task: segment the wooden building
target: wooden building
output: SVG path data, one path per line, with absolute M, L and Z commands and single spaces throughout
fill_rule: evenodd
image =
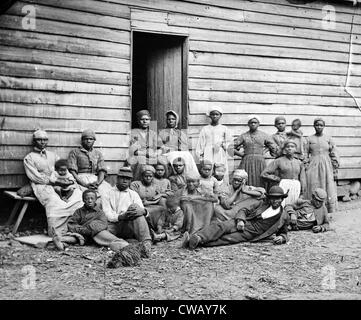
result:
M 78 145 L 82 129 L 93 128 L 97 134 L 96 146 L 102 148 L 111 174 L 115 174 L 126 156 L 129 134 L 136 111 L 147 106 L 161 128 L 164 124 L 164 110 L 171 109 L 180 111 L 183 129 L 187 127 L 195 143 L 201 127 L 207 123 L 205 112 L 211 105 L 220 105 L 224 109 L 223 124 L 230 126 L 235 135 L 245 131 L 247 115 L 255 113 L 262 118 L 262 130 L 272 134 L 274 116 L 285 115 L 289 124 L 293 118 L 301 118 L 305 135 L 313 134 L 313 118 L 321 115 L 327 122 L 325 132 L 333 136 L 338 146 L 341 157 L 340 179 L 361 178 L 361 8 L 352 5 L 357 1 L 244 0 L 106 0 L 21 0 L 14 3 L 0 18 L 0 188 L 19 187 L 25 182 L 22 159 L 31 149 L 32 131 L 39 126 L 48 131 L 50 139 L 49 147 L 65 158 L 70 150 Z

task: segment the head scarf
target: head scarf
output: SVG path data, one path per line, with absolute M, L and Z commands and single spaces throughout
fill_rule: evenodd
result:
M 275 126 L 278 122 L 278 121 L 283 120 L 286 122 L 286 120 L 284 116 L 277 116 L 274 121 Z
M 174 159 L 172 163 L 173 164 L 175 164 L 177 162 L 182 162 L 185 166 L 185 160 L 183 158 L 179 157 L 178 157 Z
M 178 112 L 177 114 L 174 110 L 171 110 L 167 111 L 165 115 L 166 115 L 167 118 L 169 113 L 170 114 L 174 115 L 176 119 L 176 123 L 175 128 L 177 128 L 179 123 L 179 117 Z
M 247 122 L 248 124 L 251 120 L 256 119 L 260 124 L 261 122 L 261 120 L 259 116 L 253 114 L 248 116 L 248 120 Z
M 323 123 L 325 127 L 325 121 L 320 117 L 318 117 L 314 119 L 314 124 L 315 126 L 316 122 L 320 121 L 323 122 Z
M 136 115 L 137 119 L 140 120 L 142 116 L 147 115 L 148 117 L 152 117 L 151 116 L 148 110 L 141 110 L 137 112 Z
M 223 168 L 226 169 L 226 167 L 224 163 L 214 163 L 214 167 L 215 169 L 219 168 Z
M 153 166 L 149 165 L 143 165 L 142 167 L 141 174 L 142 172 L 142 176 L 145 172 L 149 171 L 152 172 L 153 176 L 155 172 L 155 168 Z
M 200 178 L 200 175 L 188 175 L 190 174 L 186 175 L 186 181 L 191 180 L 200 180 L 201 176 Z
M 87 129 L 83 131 L 81 135 L 81 139 L 89 137 L 94 139 L 95 141 L 96 139 L 95 132 L 93 130 Z
M 201 163 L 201 168 L 202 168 L 207 165 L 210 165 L 213 169 L 213 164 L 210 160 L 204 159 Z
M 293 144 L 297 149 L 297 143 L 295 141 L 291 140 L 286 140 L 282 145 L 281 150 L 283 151 L 286 147 L 288 144 Z
M 213 111 L 217 111 L 218 112 L 222 115 L 223 115 L 223 109 L 219 106 L 214 106 L 216 107 L 212 107 L 208 108 L 208 112 L 207 110 L 206 114 L 209 118 L 211 112 Z
M 236 177 L 243 179 L 248 178 L 248 175 L 246 171 L 242 169 L 236 169 L 233 174 L 233 178 Z
M 37 131 L 34 131 L 33 135 L 33 139 L 47 139 L 48 137 L 47 132 L 43 130 L 39 129 L 35 130 Z
M 316 188 L 313 192 L 314 193 L 312 193 L 315 198 L 320 201 L 325 201 L 327 199 L 327 195 L 326 191 L 320 188 Z

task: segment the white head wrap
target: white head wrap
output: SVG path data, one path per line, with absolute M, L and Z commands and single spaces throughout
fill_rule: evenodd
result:
M 260 123 L 261 123 L 261 120 L 259 116 L 254 114 L 248 116 L 248 120 L 247 123 L 251 122 L 250 121 L 250 120 L 255 119 Z
M 223 115 L 223 109 L 219 106 L 215 106 L 213 107 L 209 107 L 207 112 L 206 113 L 207 116 L 210 116 L 210 113 L 213 111 L 217 111 Z
M 44 139 L 48 138 L 47 132 L 45 130 L 37 129 L 38 130 L 34 131 L 33 135 L 33 139 L 39 139 L 43 138 Z
M 233 177 L 238 177 L 244 179 L 244 178 L 248 178 L 248 175 L 246 171 L 242 169 L 236 169 L 233 174 Z

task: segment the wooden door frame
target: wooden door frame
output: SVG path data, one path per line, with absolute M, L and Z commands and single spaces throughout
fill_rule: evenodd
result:
M 130 41 L 131 39 L 130 48 L 130 92 L 130 126 L 133 121 L 132 99 L 133 79 L 133 57 L 134 41 L 134 37 L 133 33 L 136 32 L 140 33 L 157 34 L 180 37 L 184 39 L 182 46 L 182 103 L 181 108 L 182 112 L 182 116 L 180 120 L 181 128 L 179 129 L 184 129 L 188 128 L 188 110 L 189 112 L 188 103 L 188 66 L 189 44 L 189 34 L 175 33 L 171 32 L 151 31 L 143 29 L 137 28 L 131 28 L 131 34 Z

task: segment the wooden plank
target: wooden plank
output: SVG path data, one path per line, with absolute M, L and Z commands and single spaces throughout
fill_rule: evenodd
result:
M 7 189 L 18 188 L 28 184 L 28 179 L 25 174 L 20 174 L 22 175 L 2 175 L 0 181 L 0 188 L 3 189 Z
M 332 41 L 347 42 L 349 41 L 349 37 L 348 33 L 351 26 L 345 25 L 342 31 L 346 33 L 331 32 L 327 30 L 320 29 L 316 30 L 290 26 L 280 26 L 279 23 L 275 25 L 268 25 L 264 23 L 259 23 L 252 21 L 248 22 L 229 21 L 211 18 L 178 14 L 169 13 L 168 18 L 168 25 L 180 27 L 194 27 L 202 29 L 209 29 L 209 26 L 212 26 L 212 30 L 223 30 L 242 32 L 248 32 L 252 29 L 252 33 L 277 35 L 279 36 L 294 37 Z
M 28 117 L 22 117 L 0 116 L 1 126 L 2 130 L 17 130 L 21 127 L 21 130 L 32 131 L 38 128 L 45 128 L 60 132 L 77 132 L 90 128 L 96 128 L 96 131 L 100 133 L 119 134 L 123 134 L 129 130 L 129 121 L 120 122 L 118 121 L 98 121 L 73 119 L 66 121 L 59 121 L 59 119 L 37 118 L 33 118 L 30 122 Z
M 32 90 L 56 91 L 67 92 L 97 93 L 101 94 L 114 95 L 129 95 L 130 88 L 127 86 L 112 85 L 100 84 L 95 84 L 82 82 L 66 81 L 58 80 L 42 79 L 20 78 L 12 77 L 0 76 L 0 88 L 2 88 Z
M 51 34 L 51 35 L 42 33 L 4 29 L 0 28 L 0 34 L 1 44 L 11 46 L 15 46 L 32 49 L 40 49 L 50 51 L 54 51 L 92 55 L 97 56 L 112 57 L 124 59 L 130 59 L 130 45 L 126 44 L 116 43 L 99 40 L 93 40 L 67 36 L 63 36 Z
M 304 105 L 273 104 L 247 104 L 239 102 L 235 103 L 229 102 L 225 102 L 221 104 L 224 114 L 237 114 L 241 115 L 248 111 L 251 111 L 256 114 L 264 114 L 275 115 L 280 114 L 285 115 L 287 119 L 293 115 L 297 115 L 301 116 L 306 115 L 318 116 L 326 114 L 329 115 L 345 117 L 350 116 L 357 118 L 361 116 L 361 114 L 358 108 L 342 108 L 338 107 L 313 105 L 314 106 Z M 208 110 L 208 108 L 220 105 L 218 102 L 209 101 L 205 102 L 195 101 L 190 101 L 190 114 L 205 114 L 205 110 Z
M 72 0 L 24 0 L 24 2 L 29 3 L 41 4 L 53 7 L 64 8 L 85 12 L 95 13 L 107 16 L 111 16 L 123 18 L 130 18 L 130 9 L 128 5 L 115 4 L 104 1 L 100 4 L 99 1 L 87 0 L 76 1 Z
M 39 104 L 11 103 L 5 102 L 0 102 L 0 115 L 7 116 L 16 116 L 25 117 L 33 119 L 39 119 L 46 118 L 69 121 L 73 119 L 86 120 L 113 121 L 113 122 L 124 121 L 129 121 L 130 117 L 130 110 L 122 108 L 115 109 L 99 108 L 80 106 L 53 105 Z
M 0 160 L 21 160 L 29 153 L 33 150 L 33 147 L 29 145 L 27 146 L 21 146 L 15 145 L 17 146 L 0 146 Z M 116 161 L 120 159 L 125 159 L 128 149 L 126 148 L 118 148 L 120 147 L 112 148 L 97 148 L 97 144 L 94 146 L 101 152 L 102 152 L 104 157 L 106 161 Z M 52 146 L 50 143 L 48 149 L 50 151 L 56 152 L 59 156 L 63 157 L 67 157 L 70 151 L 78 146 L 80 142 L 77 145 L 76 142 L 73 146 L 69 146 L 65 147 L 61 146 Z
M 295 58 L 306 60 L 319 60 L 340 62 L 344 63 L 348 61 L 349 54 L 347 53 L 334 52 L 315 50 L 296 48 L 285 48 L 257 45 L 233 44 L 223 43 L 225 42 L 194 41 L 191 36 L 190 47 L 190 51 L 220 53 L 226 53 L 244 55 L 272 57 Z
M 130 42 L 130 31 L 112 30 L 98 27 L 81 25 L 77 25 L 70 23 L 60 22 L 37 18 L 36 21 L 36 32 L 68 36 L 73 36 L 81 38 L 109 41 L 111 42 L 129 44 Z M 22 17 L 16 16 L 6 15 L 0 15 L 0 24 L 2 28 L 5 28 L 17 30 L 23 30 L 22 25 Z
M 243 68 L 267 70 L 273 70 L 314 73 L 329 74 L 336 74 L 343 75 L 347 74 L 347 63 L 305 60 L 299 59 L 279 58 L 259 57 L 251 56 L 243 57 L 239 55 L 215 53 L 201 52 L 196 51 L 194 52 L 191 51 L 189 55 L 189 63 L 192 65 L 200 65 L 215 66 L 230 67 Z M 359 72 L 361 75 L 361 66 L 354 65 L 355 72 Z
M 209 66 L 199 65 L 189 65 L 189 77 L 192 78 L 213 79 L 228 80 L 244 80 L 265 82 L 284 83 L 298 83 L 313 84 L 336 85 L 344 85 L 345 81 L 345 75 L 331 75 L 325 74 L 293 72 L 272 70 L 265 70 L 230 67 Z M 361 81 L 361 77 L 356 77 L 357 81 Z
M 349 169 L 339 169 L 338 178 L 339 180 L 346 179 L 357 179 L 361 177 L 361 169 L 357 168 L 352 168 L 354 169 L 347 168 Z
M 308 84 L 273 83 L 269 82 L 240 81 L 234 80 L 231 81 L 223 80 L 193 79 L 189 79 L 189 88 L 192 90 L 215 91 L 234 92 L 255 92 L 287 94 L 315 95 L 324 96 L 322 95 L 331 96 L 348 96 L 343 87 L 339 86 L 331 86 Z M 356 91 L 361 93 L 360 88 L 355 88 Z
M 352 107 L 356 106 L 354 101 L 352 98 L 344 97 L 334 98 L 336 97 L 319 96 L 297 95 L 284 95 L 272 93 L 271 94 L 257 93 L 247 93 L 204 91 L 199 91 L 191 90 L 189 93 L 189 100 L 206 101 L 231 102 L 247 102 L 271 104 L 273 103 L 280 104 L 284 104 L 323 105 Z
M 77 82 L 85 82 L 105 84 L 130 85 L 130 77 L 129 73 L 122 73 L 109 71 L 91 70 L 91 71 L 83 69 L 65 67 L 49 66 L 38 64 L 33 64 L 17 62 L 2 62 L 0 65 L 0 75 L 9 76 L 22 77 L 25 75 L 29 78 L 52 79 L 65 80 Z
M 130 23 L 129 18 L 122 18 L 111 16 L 106 16 L 98 14 L 81 11 L 82 12 L 57 7 L 38 4 L 39 1 L 28 1 L 24 2 L 22 1 L 18 1 L 5 13 L 9 15 L 21 16 L 25 16 L 21 9 L 30 3 L 35 8 L 36 12 L 36 18 L 48 19 L 54 21 L 60 21 L 77 24 L 78 25 L 88 25 L 105 28 L 111 29 L 122 30 L 130 30 Z M 102 7 L 98 5 L 97 7 Z
M 5 102 L 23 103 L 40 104 L 65 105 L 97 107 L 108 108 L 106 107 L 115 108 L 125 106 L 129 106 L 130 100 L 130 96 L 121 96 L 94 94 L 78 93 L 46 92 L 45 91 L 4 89 L 0 91 L 0 101 Z
M 83 69 L 119 72 L 130 73 L 130 63 L 128 59 L 123 59 L 108 57 L 102 57 L 87 55 L 66 53 L 62 52 L 57 52 L 53 51 L 49 55 L 49 51 L 43 50 L 31 49 L 9 46 L 4 46 L 0 45 L 0 60 L 7 61 L 29 63 L 33 63 L 45 65 L 59 66 L 63 66 Z
M 32 131 L 10 131 L 2 130 L 0 133 L 0 137 L 3 145 L 14 145 L 18 144 L 23 145 L 32 145 Z M 129 144 L 130 137 L 126 134 L 106 134 L 98 133 L 97 136 L 97 146 L 105 148 L 110 147 L 127 148 Z M 60 134 L 59 131 L 54 131 L 48 130 L 49 141 L 55 145 L 60 146 L 79 145 L 80 130 L 76 133 L 64 132 Z
M 25 172 L 24 168 L 23 161 L 15 160 L 5 160 L 7 161 L 0 160 L 0 175 L 4 174 L 5 173 L 8 175 L 13 175 L 24 174 Z M 120 158 L 119 161 L 106 161 L 105 164 L 106 168 L 109 173 L 116 173 L 118 172 L 121 165 Z

